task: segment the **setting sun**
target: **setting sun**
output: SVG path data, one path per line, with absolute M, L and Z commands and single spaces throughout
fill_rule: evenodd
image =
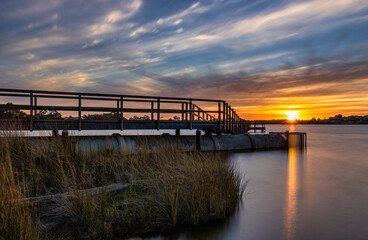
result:
M 292 121 L 299 119 L 299 111 L 285 111 L 287 112 L 283 112 L 287 115 L 287 120 Z

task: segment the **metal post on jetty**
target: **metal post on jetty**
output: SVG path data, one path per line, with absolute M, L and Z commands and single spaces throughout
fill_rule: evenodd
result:
M 201 151 L 201 130 L 196 130 L 196 149 L 197 151 Z
M 10 97 L 23 98 L 24 100 L 16 104 L 10 104 L 5 102 L 0 99 L 0 110 L 6 110 L 29 111 L 29 115 L 20 120 L 20 123 L 9 126 L 9 119 L 0 119 L 0 128 L 12 130 L 22 130 L 27 129 L 31 131 L 48 130 L 76 130 L 80 131 L 91 130 L 167 130 L 186 129 L 191 130 L 198 129 L 203 131 L 208 134 L 214 134 L 218 135 L 227 134 L 239 134 L 248 133 L 253 130 L 264 132 L 264 124 L 260 126 L 244 119 L 241 119 L 229 103 L 223 100 L 214 99 L 169 97 L 96 93 L 67 92 L 17 89 L 8 89 L 0 88 L 0 97 Z M 41 111 L 58 111 L 73 112 L 74 116 L 70 118 L 60 117 L 49 119 L 45 119 L 41 117 Z M 88 118 L 88 113 L 97 114 L 107 112 L 112 113 L 117 116 L 112 119 L 96 119 Z M 129 119 L 124 117 L 135 113 L 142 114 L 148 114 L 147 118 Z M 44 105 L 43 103 L 52 99 L 57 99 L 56 104 L 52 105 Z M 177 115 L 178 113 L 182 118 L 167 119 L 166 115 Z M 75 100 L 73 103 L 67 102 L 62 102 L 64 101 Z M 82 117 L 82 113 L 86 113 L 87 117 Z M 91 100 L 99 102 L 91 104 Z M 114 103 L 113 107 L 110 103 Z
M 283 132 L 270 132 L 270 134 L 277 134 L 284 135 L 285 137 L 286 144 L 288 148 L 292 147 L 296 147 L 301 149 L 305 149 L 307 146 L 307 134 L 304 132 L 292 132 L 287 131 Z M 292 139 L 297 141 L 293 142 L 295 143 L 293 145 L 291 141 L 291 136 L 295 137 Z M 297 137 L 296 139 L 294 138 Z

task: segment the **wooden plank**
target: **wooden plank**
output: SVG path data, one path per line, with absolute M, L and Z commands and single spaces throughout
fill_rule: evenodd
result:
M 79 107 L 63 106 L 37 106 L 38 111 L 39 110 L 47 110 L 66 111 L 79 111 Z M 116 112 L 116 108 L 114 107 L 83 107 L 82 105 L 81 110 L 81 111 L 98 112 Z M 9 106 L 5 104 L 0 104 L 0 109 L 13 109 L 26 110 L 30 110 L 30 105 L 21 105 L 17 104 L 15 105 Z M 152 109 L 136 108 L 124 108 L 123 110 L 124 112 L 139 113 L 151 113 Z M 160 112 L 163 113 L 177 113 L 179 114 L 183 111 L 179 109 L 161 109 Z M 156 108 L 152 111 L 157 112 Z M 125 98 L 124 101 L 125 103 Z
M 50 94 L 69 95 L 73 95 L 77 97 L 79 94 L 79 92 L 72 92 L 52 91 L 36 90 L 32 90 L 34 94 L 38 93 L 39 94 Z M 113 94 L 93 93 L 82 93 L 83 96 L 91 96 L 112 97 L 119 97 L 122 95 L 118 94 Z M 0 92 L 6 92 L 11 93 L 9 92 L 24 93 L 30 93 L 31 90 L 17 89 L 12 89 L 0 88 Z M 123 95 L 123 97 L 128 98 L 152 99 L 156 99 L 159 97 L 157 96 L 150 96 L 130 95 Z M 188 98 L 172 97 L 164 97 L 160 100 L 181 100 L 186 101 L 190 100 Z M 193 100 L 194 101 L 213 102 L 217 102 L 220 100 L 212 99 L 204 99 L 196 98 L 191 100 Z
M 98 195 L 104 193 L 112 192 L 124 189 L 130 186 L 130 184 L 129 183 L 121 184 L 123 183 L 119 183 L 117 184 L 112 184 L 107 186 L 99 187 L 83 190 L 79 190 L 78 189 L 77 194 L 74 192 L 68 192 L 43 196 L 26 198 L 14 200 L 13 202 L 22 203 L 20 204 L 31 203 L 43 203 L 49 201 L 53 201 L 63 199 L 69 199 L 78 196 L 91 196 Z

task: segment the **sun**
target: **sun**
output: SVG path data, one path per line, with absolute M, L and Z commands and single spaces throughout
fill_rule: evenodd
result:
M 294 121 L 298 119 L 299 119 L 299 111 L 287 111 L 283 113 L 286 115 L 287 115 L 287 120 L 290 121 Z

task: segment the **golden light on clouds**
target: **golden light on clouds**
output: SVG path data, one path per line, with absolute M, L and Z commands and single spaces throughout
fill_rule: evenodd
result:
M 342 114 L 346 116 L 354 115 L 363 116 L 368 114 L 368 101 L 367 97 L 360 94 L 356 94 L 352 96 L 348 94 L 342 94 L 340 95 L 308 97 L 299 96 L 301 97 L 279 98 L 270 98 L 264 99 L 258 102 L 252 102 L 247 106 L 238 107 L 237 110 L 241 117 L 248 119 L 261 120 L 266 119 L 282 119 L 293 120 L 297 119 L 304 120 L 311 120 L 313 117 L 322 119 L 334 116 L 338 114 Z

